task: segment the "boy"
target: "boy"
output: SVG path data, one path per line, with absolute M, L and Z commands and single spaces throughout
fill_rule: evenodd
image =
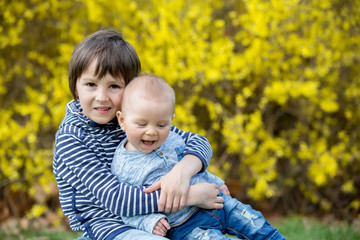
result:
M 74 48 L 69 66 L 69 84 L 70 90 L 75 100 L 68 103 L 65 116 L 56 135 L 53 163 L 53 171 L 59 188 L 59 198 L 64 214 L 68 217 L 71 228 L 75 231 L 82 231 L 82 236 L 94 239 L 165 239 L 145 232 L 137 230 L 123 222 L 120 216 L 130 216 L 141 214 L 176 211 L 186 205 L 194 205 L 221 208 L 223 199 L 217 197 L 218 191 L 217 187 L 209 184 L 205 185 L 189 186 L 191 176 L 205 169 L 211 157 L 211 148 L 206 139 L 193 133 L 186 133 L 176 128 L 172 130 L 186 142 L 185 157 L 174 169 L 159 182 L 147 189 L 141 186 L 132 186 L 118 181 L 116 177 L 111 173 L 110 168 L 115 150 L 121 140 L 125 138 L 125 134 L 116 121 L 116 112 L 120 109 L 124 87 L 140 72 L 140 61 L 134 48 L 118 33 L 112 30 L 101 30 L 91 35 Z M 159 191 L 154 191 L 161 187 L 161 193 L 159 198 Z
M 142 75 L 134 79 L 125 87 L 121 110 L 116 113 L 120 126 L 126 133 L 127 139 L 123 140 L 117 148 L 112 165 L 112 172 L 118 177 L 119 181 L 137 185 L 150 185 L 157 181 L 169 171 L 182 157 L 182 150 L 185 145 L 183 139 L 173 132 L 171 123 L 175 115 L 175 95 L 173 90 L 162 78 L 152 75 Z M 255 239 L 285 239 L 280 233 L 267 222 L 260 212 L 255 211 L 249 206 L 243 204 L 226 194 L 223 209 L 217 210 L 206 210 L 195 207 L 187 207 L 173 214 L 152 214 L 122 218 L 125 222 L 138 228 L 156 234 L 169 237 L 174 240 L 181 239 L 188 239 L 189 235 L 195 228 L 208 229 L 214 229 L 214 239 L 223 237 L 223 233 L 235 234 L 238 238 Z M 191 178 L 191 184 L 202 182 L 216 183 L 220 188 L 224 183 L 221 179 L 206 171 L 197 174 Z

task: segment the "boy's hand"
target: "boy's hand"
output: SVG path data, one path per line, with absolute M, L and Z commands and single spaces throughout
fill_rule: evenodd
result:
M 230 195 L 230 192 L 227 186 L 228 185 L 222 184 L 224 185 L 220 186 L 219 190 L 225 195 Z
M 183 157 L 183 159 L 176 164 L 171 171 L 162 178 L 157 182 L 148 188 L 143 191 L 146 193 L 150 193 L 161 188 L 160 198 L 158 203 L 158 207 L 159 211 L 164 211 L 165 213 L 174 212 L 182 209 L 186 204 L 190 181 L 191 177 L 200 171 L 202 167 L 202 162 L 196 155 L 188 154 Z
M 150 193 L 156 190 L 161 189 L 160 198 L 158 202 L 158 208 L 160 212 L 170 213 L 171 212 L 175 212 L 183 208 L 185 205 L 189 188 L 189 183 L 191 176 L 183 175 L 181 170 L 175 166 L 170 172 L 163 177 L 157 182 L 144 190 L 145 193 Z
M 159 220 L 155 226 L 152 233 L 156 235 L 163 236 L 165 236 L 167 232 L 170 228 L 170 226 L 167 220 L 163 218 Z
M 187 200 L 186 205 L 189 206 L 193 206 L 193 205 L 206 209 L 219 209 L 223 208 L 223 201 L 224 201 L 223 197 L 218 196 L 219 192 L 218 186 L 216 184 L 203 182 L 204 183 L 200 183 L 193 185 L 191 185 L 189 191 Z

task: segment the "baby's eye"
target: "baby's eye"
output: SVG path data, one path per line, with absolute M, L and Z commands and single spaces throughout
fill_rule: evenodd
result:
M 142 127 L 146 126 L 146 123 L 140 122 L 138 123 L 137 124 L 137 125 Z
M 158 124 L 158 127 L 163 128 L 167 126 L 167 124 Z

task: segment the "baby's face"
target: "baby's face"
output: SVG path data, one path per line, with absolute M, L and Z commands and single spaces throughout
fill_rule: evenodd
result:
M 167 138 L 170 131 L 173 117 L 173 111 L 170 103 L 161 101 L 153 101 L 148 99 L 140 98 L 132 102 L 127 102 L 127 106 L 123 106 L 123 111 L 120 117 L 118 116 L 119 121 L 122 128 L 126 133 L 128 140 L 126 147 L 129 150 L 137 150 L 148 153 L 161 146 Z
M 89 66 L 87 70 L 82 73 L 76 84 L 76 93 L 79 100 L 85 116 L 91 120 L 99 124 L 105 124 L 111 121 L 115 116 L 117 111 L 120 109 L 124 90 L 125 86 L 125 81 L 121 78 L 114 78 L 108 73 L 103 77 L 100 80 L 95 74 L 96 61 L 94 60 Z

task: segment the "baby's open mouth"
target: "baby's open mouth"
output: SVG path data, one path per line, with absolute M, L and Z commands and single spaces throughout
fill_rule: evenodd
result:
M 151 145 L 155 143 L 155 141 L 143 140 L 142 141 L 144 145 Z

